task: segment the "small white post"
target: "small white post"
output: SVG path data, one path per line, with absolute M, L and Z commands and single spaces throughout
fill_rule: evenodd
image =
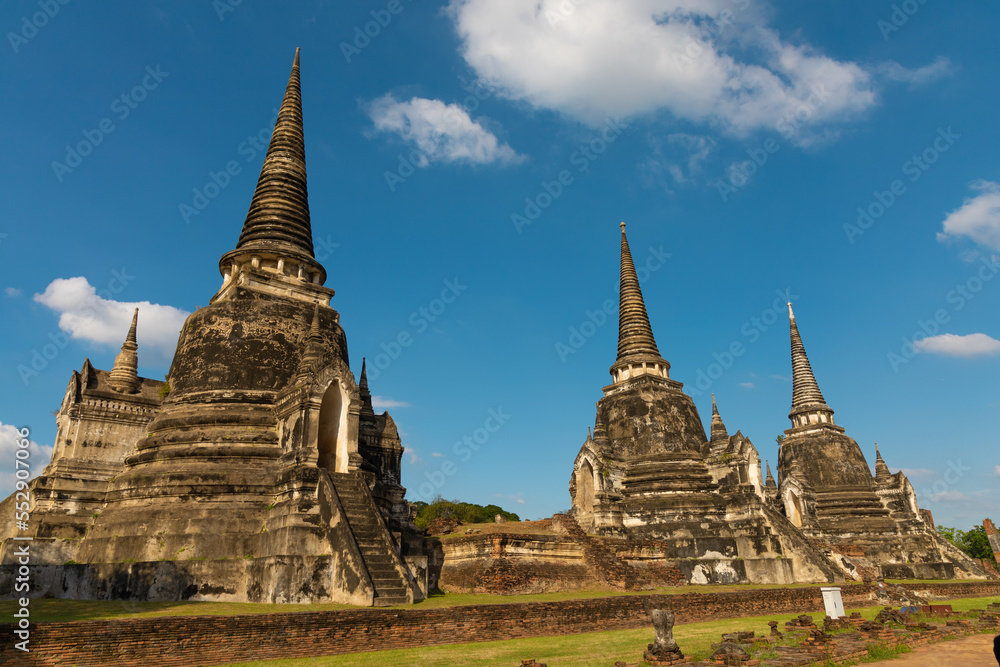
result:
M 840 587 L 821 587 L 822 594 L 826 613 L 831 619 L 835 619 L 846 616 L 844 609 Z

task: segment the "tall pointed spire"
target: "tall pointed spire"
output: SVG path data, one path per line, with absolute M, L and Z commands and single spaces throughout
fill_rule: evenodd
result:
M 776 488 L 776 483 L 774 479 L 769 465 L 769 461 L 766 461 L 766 473 L 765 486 L 768 488 Z
M 138 309 L 137 307 L 134 312 L 130 327 L 125 341 L 122 346 L 121 351 L 116 357 L 113 368 L 109 375 L 108 382 L 110 387 L 115 391 L 122 393 L 136 393 L 139 389 L 140 384 L 137 373 L 137 340 L 136 336 Z
M 617 360 L 610 371 L 615 379 L 626 379 L 634 375 L 654 373 L 667 377 L 670 364 L 661 357 L 652 332 L 626 235 L 624 221 L 621 225 L 619 332 Z M 633 371 L 619 376 L 615 371 L 627 367 L 632 367 Z
M 635 355 L 660 357 L 647 314 L 638 279 L 625 232 L 625 223 L 621 222 L 621 229 L 620 304 L 619 323 L 618 360 Z
M 791 302 L 788 303 L 790 325 L 793 397 L 790 415 L 794 426 L 800 426 L 795 417 L 804 413 L 821 413 L 826 416 L 811 420 L 804 420 L 800 423 L 833 422 L 832 416 L 833 412 L 826 403 L 811 368 L 796 322 Z
M 253 267 L 270 267 L 280 273 L 290 271 L 308 282 L 323 285 L 327 273 L 315 258 L 309 209 L 300 86 L 299 49 L 296 49 L 295 58 L 254 194 L 236 248 L 220 258 L 220 270 L 228 280 L 238 265 L 242 265 L 248 257 L 253 258 Z
M 252 247 L 268 250 L 293 249 L 313 257 L 313 248 L 307 192 L 306 169 L 299 69 L 299 48 L 297 50 L 284 97 L 277 118 L 255 192 L 237 246 L 238 250 Z
M 712 410 L 711 433 L 711 442 L 716 442 L 729 439 L 729 435 L 722 419 L 718 411 L 714 394 L 713 392 L 712 397 Z

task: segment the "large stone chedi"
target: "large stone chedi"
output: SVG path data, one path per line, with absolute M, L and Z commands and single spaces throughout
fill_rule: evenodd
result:
M 766 503 L 756 448 L 740 433 L 730 437 L 716 409 L 713 415 L 712 439 L 707 437 L 694 401 L 682 391 L 683 384 L 670 378 L 670 364 L 662 357 L 655 342 L 622 222 L 618 355 L 610 370 L 612 384 L 603 388 L 603 397 L 598 401 L 595 425 L 576 458 L 570 484 L 574 516 L 585 531 L 637 540 L 654 540 L 667 560 L 676 560 L 690 581 L 702 583 L 748 581 L 771 583 L 798 581 L 826 581 L 842 577 L 838 570 L 803 538 L 784 516 Z
M 297 52 L 260 176 L 236 248 L 220 258 L 221 287 L 208 306 L 192 314 L 183 326 L 166 385 L 136 377 L 134 327 L 111 374 L 86 366 L 72 379 L 58 419 L 60 427 L 52 463 L 33 485 L 34 566 L 48 561 L 33 574 L 33 594 L 53 593 L 56 597 L 341 602 L 382 605 L 412 602 L 426 585 L 426 564 L 400 481 L 402 447 L 392 418 L 374 413 L 362 370 L 360 387 L 350 369 L 345 334 L 329 302 L 335 291 L 325 286 L 326 270 L 314 257 L 308 199 Z M 3 561 L 11 564 L 13 526 L 6 526 Z
M 932 522 L 928 525 L 918 507 L 915 490 L 902 472 L 892 474 L 876 448 L 876 470 L 873 476 L 859 445 L 834 422 L 834 412 L 825 401 L 808 360 L 792 307 L 789 302 L 793 396 L 789 417 L 792 425 L 780 444 L 778 493 L 773 502 L 817 546 L 825 549 L 850 578 L 861 578 L 866 574 L 897 578 L 949 578 L 987 575 L 981 566 L 938 535 Z

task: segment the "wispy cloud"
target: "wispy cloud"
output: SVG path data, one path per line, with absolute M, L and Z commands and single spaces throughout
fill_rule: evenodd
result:
M 947 57 L 939 56 L 934 62 L 926 66 L 915 69 L 906 68 L 894 61 L 889 61 L 879 64 L 876 69 L 877 73 L 883 76 L 886 80 L 908 83 L 913 87 L 924 85 L 954 73 L 954 66 Z
M 390 93 L 371 102 L 368 111 L 376 130 L 397 135 L 417 148 L 421 155 L 417 166 L 425 167 L 434 162 L 464 162 L 474 164 L 486 164 L 490 163 L 509 164 L 520 162 L 523 158 L 480 123 L 473 121 L 461 106 L 436 100 L 414 97 L 408 101 L 398 101 Z
M 917 469 L 901 468 L 904 475 L 912 481 L 929 481 L 938 478 L 938 473 L 929 469 Z
M 496 493 L 495 497 L 502 500 L 510 500 L 520 505 L 525 505 L 526 503 L 521 493 L 515 494 L 506 494 Z
M 998 465 L 994 467 L 993 472 L 994 476 L 999 477 L 1000 477 L 1000 465 Z
M 740 385 L 738 386 L 748 389 L 754 389 L 756 385 L 752 382 L 743 382 L 738 384 Z
M 16 297 L 20 296 L 24 293 L 21 289 L 12 287 L 8 287 L 4 289 L 5 294 L 9 297 Z
M 961 492 L 956 490 L 950 490 L 942 492 L 929 494 L 929 498 L 935 502 L 946 502 L 944 503 L 960 502 L 969 500 L 968 496 Z
M 397 408 L 410 407 L 410 404 L 404 401 L 398 401 L 385 397 L 372 395 L 372 400 L 373 408 L 378 409 Z
M 651 132 L 646 138 L 651 152 L 638 166 L 638 171 L 645 185 L 651 187 L 659 187 L 669 193 L 673 193 L 676 186 L 690 183 L 702 174 L 704 165 L 717 143 L 712 137 L 685 133 L 671 133 L 664 139 Z
M 944 334 L 923 339 L 915 342 L 914 346 L 919 352 L 947 356 L 970 358 L 1000 354 L 1000 341 L 982 333 L 965 335 Z

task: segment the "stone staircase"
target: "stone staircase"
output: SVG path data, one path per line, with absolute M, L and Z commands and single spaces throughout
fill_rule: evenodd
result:
M 375 589 L 374 606 L 388 606 L 408 603 L 408 583 L 397 567 L 398 556 L 390 536 L 377 511 L 366 486 L 360 478 L 350 473 L 331 473 L 330 477 L 345 512 L 348 523 L 354 536 Z
M 618 558 L 616 554 L 599 540 L 588 536 L 580 527 L 576 520 L 572 516 L 564 514 L 558 514 L 553 517 L 565 530 L 567 535 L 583 547 L 585 564 L 598 576 L 612 587 L 624 590 L 634 590 L 639 587 L 641 577 L 635 568 Z

